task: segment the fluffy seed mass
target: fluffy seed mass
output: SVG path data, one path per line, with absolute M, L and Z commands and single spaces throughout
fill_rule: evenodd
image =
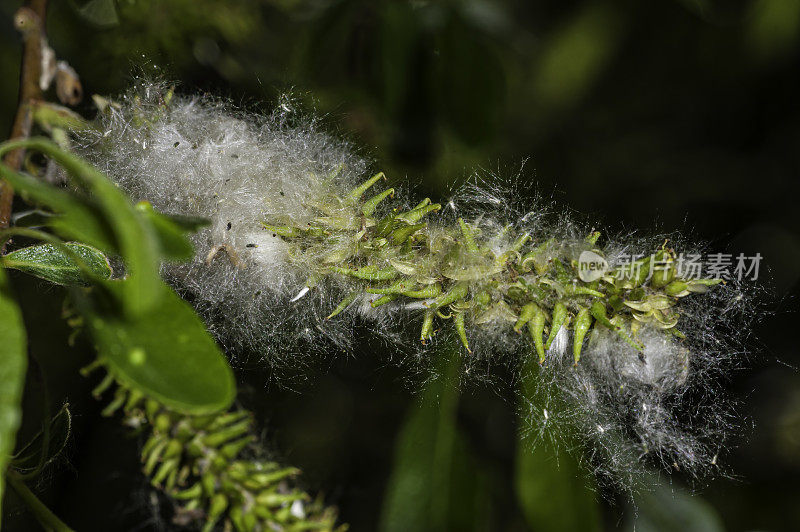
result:
M 463 344 L 465 375 L 477 364 L 506 363 L 535 378 L 536 393 L 528 395 L 522 418 L 530 434 L 586 447 L 587 463 L 620 485 L 635 486 L 649 462 L 698 476 L 713 472 L 733 423 L 729 405 L 719 397 L 720 385 L 741 358 L 741 340 L 747 333 L 748 304 L 741 287 L 714 279 L 682 277 L 677 267 L 679 253 L 697 252 L 673 235 L 668 239 L 602 236 L 547 205 L 521 202 L 513 184 L 475 180 L 442 203 L 402 201 L 394 189 L 383 188 L 383 174 L 368 175 L 369 163 L 344 142 L 324 133 L 315 120 L 298 117 L 288 100 L 269 116 L 247 114 L 213 98 L 176 96 L 163 84 L 141 82 L 135 89 L 103 110 L 93 131 L 77 138 L 78 150 L 126 190 L 135 201 L 149 201 L 161 212 L 206 217 L 212 222 L 192 237 L 197 254 L 190 263 L 164 264 L 163 275 L 196 306 L 220 341 L 243 361 L 250 354 L 278 369 L 317 355 L 327 344 L 350 350 L 355 326 L 365 326 L 392 345 L 390 352 L 418 355 L 447 326 Z

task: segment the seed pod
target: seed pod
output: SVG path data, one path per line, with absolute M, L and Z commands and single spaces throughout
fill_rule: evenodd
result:
M 467 283 L 461 282 L 456 282 L 449 291 L 441 295 L 435 300 L 431 306 L 431 308 L 437 309 L 453 303 L 457 301 L 465 299 L 467 296 L 469 291 Z
M 684 281 L 678 280 L 673 281 L 664 288 L 664 291 L 667 295 L 681 297 L 681 294 L 685 293 L 688 294 L 688 283 Z
M 386 177 L 383 172 L 379 172 L 366 181 L 349 192 L 347 196 L 347 199 L 354 201 L 358 200 L 367 190 L 379 180 Z
M 402 292 L 401 291 L 401 295 L 412 298 L 419 299 L 427 299 L 439 296 L 442 290 L 440 283 L 435 283 L 429 285 L 424 288 L 417 290 L 410 290 Z
M 206 523 L 203 529 L 203 532 L 209 532 L 213 529 L 215 524 L 222 514 L 224 513 L 228 506 L 228 499 L 223 493 L 217 493 L 211 500 L 209 506 Z
M 177 439 L 170 439 L 167 444 L 163 452 L 161 459 L 166 460 L 178 457 L 180 456 L 183 450 L 184 444 L 183 442 Z
M 432 310 L 427 310 L 425 313 L 421 329 L 420 341 L 424 344 L 428 340 L 432 338 L 433 323 L 434 313 Z
M 456 312 L 453 318 L 456 331 L 461 342 L 467 351 L 471 354 L 472 352 L 469 346 L 466 333 L 465 322 L 465 317 L 463 312 Z
M 376 300 L 370 302 L 370 307 L 375 308 L 387 304 L 397 299 L 400 296 L 397 294 L 388 294 L 384 295 Z
M 176 470 L 179 464 L 179 460 L 176 457 L 171 459 L 163 461 L 160 466 L 151 480 L 151 484 L 157 486 L 161 484 L 172 471 Z
M 332 318 L 336 316 L 346 309 L 349 305 L 353 303 L 357 297 L 360 291 L 354 291 L 346 295 L 344 299 L 339 303 L 332 313 L 328 315 L 325 319 L 327 320 Z
M 640 352 L 644 350 L 644 345 L 634 339 L 631 335 L 627 333 L 621 325 L 613 323 L 607 316 L 605 305 L 599 301 L 595 301 L 590 309 L 591 314 L 597 321 L 610 329 L 614 330 L 623 340 L 636 350 Z
M 573 336 L 573 354 L 575 365 L 579 362 L 584 339 L 592 324 L 592 317 L 590 312 L 587 308 L 581 307 L 576 315 Z
M 101 415 L 105 417 L 109 417 L 114 414 L 117 410 L 123 406 L 126 401 L 127 397 L 126 391 L 123 387 L 118 387 L 115 393 L 114 398 L 101 412 Z
M 302 232 L 297 228 L 289 226 L 283 226 L 273 225 L 262 223 L 262 225 L 267 231 L 271 232 L 276 235 L 287 238 L 293 238 L 301 236 Z
M 519 317 L 513 327 L 513 330 L 518 333 L 534 316 L 539 309 L 539 307 L 534 303 L 528 303 L 522 307 Z
M 656 263 L 650 283 L 654 288 L 662 288 L 671 282 L 674 278 L 676 273 L 676 269 L 674 265 L 674 261 L 670 252 L 662 250 L 658 253 L 655 256 Z
M 393 196 L 395 191 L 392 187 L 380 193 L 365 201 L 361 209 L 362 213 L 366 216 L 371 216 L 377 208 L 378 204 L 382 201 L 387 197 L 391 195 Z
M 197 482 L 190 487 L 184 490 L 171 493 L 172 497 L 181 500 L 187 500 L 194 499 L 202 495 L 202 486 L 200 482 Z
M 111 373 L 107 373 L 101 381 L 91 392 L 92 396 L 95 398 L 99 398 L 111 385 L 115 383 L 115 378 Z
M 605 294 L 596 290 L 586 287 L 571 285 L 566 285 L 564 288 L 565 295 L 574 297 L 581 296 L 601 297 L 605 297 Z
M 531 319 L 527 324 L 529 329 L 530 334 L 534 344 L 535 349 L 539 359 L 539 363 L 543 365 L 545 358 L 545 354 L 543 342 L 543 337 L 546 318 L 544 312 L 537 306 Z
M 367 293 L 374 294 L 388 295 L 391 294 L 400 294 L 412 288 L 415 284 L 414 280 L 406 279 L 401 279 L 387 287 L 379 288 L 370 287 L 365 290 Z
M 208 434 L 203 440 L 204 444 L 210 447 L 215 448 L 230 440 L 245 435 L 251 428 L 251 423 L 250 419 L 246 419 L 237 423 L 224 428 L 216 432 Z
M 531 238 L 530 234 L 526 232 L 515 240 L 510 249 L 515 252 L 519 252 L 523 247 Z
M 559 331 L 563 325 L 567 317 L 567 308 L 562 302 L 556 302 L 553 309 L 550 333 L 544 346 L 545 350 L 549 350 Z
M 479 250 L 474 240 L 475 233 L 473 229 L 461 218 L 459 218 L 458 221 L 461 231 L 463 239 L 462 242 L 467 252 L 472 253 L 477 253 Z
M 168 440 L 162 440 L 155 445 L 148 455 L 143 455 L 144 464 L 143 471 L 146 475 L 150 476 L 155 468 L 160 459 L 162 453 L 168 443 Z
M 392 232 L 390 238 L 391 242 L 397 245 L 402 244 L 408 240 L 413 234 L 426 227 L 426 223 L 419 223 L 421 224 L 416 224 L 404 226 L 397 229 Z
M 405 222 L 409 224 L 415 224 L 426 215 L 441 209 L 441 204 L 432 204 L 430 205 L 418 206 L 411 210 L 395 216 L 396 220 Z
M 256 441 L 256 437 L 251 435 L 241 439 L 224 445 L 220 450 L 220 454 L 226 458 L 230 459 L 234 458 L 249 445 Z
M 382 268 L 376 265 L 368 265 L 361 268 L 353 269 L 335 266 L 331 267 L 330 271 L 364 280 L 373 281 L 391 280 L 397 277 L 398 273 L 392 266 Z

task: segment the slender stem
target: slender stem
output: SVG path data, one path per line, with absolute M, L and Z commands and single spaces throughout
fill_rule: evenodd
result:
M 64 523 L 48 508 L 44 505 L 19 477 L 15 472 L 8 471 L 6 478 L 8 484 L 18 495 L 25 503 L 45 530 L 57 532 L 72 532 L 72 529 Z
M 30 135 L 33 121 L 31 107 L 31 103 L 42 98 L 42 92 L 39 84 L 42 70 L 42 49 L 45 38 L 45 25 L 47 0 L 29 0 L 26 5 L 18 10 L 15 15 L 15 24 L 21 32 L 23 37 L 23 52 L 21 66 L 18 106 L 11 132 L 10 139 L 17 139 L 26 138 Z M 10 222 L 14 191 L 7 182 L 0 182 L 0 228 L 8 227 Z M 3 162 L 15 170 L 20 170 L 24 156 L 24 150 L 18 149 L 7 154 Z

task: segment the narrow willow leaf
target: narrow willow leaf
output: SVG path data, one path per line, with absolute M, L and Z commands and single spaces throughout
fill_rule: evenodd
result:
M 87 191 L 95 199 L 98 209 L 102 214 L 105 221 L 112 230 L 120 254 L 125 262 L 128 273 L 129 282 L 124 284 L 123 303 L 127 311 L 132 314 L 139 314 L 150 308 L 156 301 L 159 296 L 160 279 L 159 274 L 159 246 L 152 227 L 141 213 L 135 209 L 125 194 L 104 175 L 82 159 L 62 149 L 48 139 L 40 138 L 32 138 L 24 140 L 6 142 L 0 148 L 0 152 L 6 152 L 12 149 L 24 148 L 38 151 L 54 160 L 69 174 L 75 184 Z
M 107 363 L 110 370 L 124 385 L 159 401 L 174 411 L 189 414 L 207 414 L 227 409 L 233 401 L 236 390 L 232 369 L 194 310 L 166 285 L 161 282 L 157 303 L 141 315 L 130 316 L 116 309 L 117 298 L 126 290 L 126 280 L 106 283 L 104 291 L 98 286 L 89 297 L 84 295 L 78 300 L 79 309 L 84 315 L 101 360 Z
M 5 267 L 21 271 L 60 285 L 72 286 L 87 285 L 91 280 L 77 264 L 69 252 L 73 253 L 79 257 L 92 274 L 101 279 L 109 279 L 113 272 L 105 255 L 94 247 L 79 243 L 69 242 L 63 244 L 63 248 L 49 243 L 31 246 L 13 251 L 4 256 L 2 260 Z
M 635 498 L 636 511 L 624 529 L 627 532 L 705 532 L 721 532 L 726 529 L 719 515 L 712 505 L 697 494 L 690 494 L 675 486 L 669 486 L 662 481 L 653 492 L 645 491 Z
M 587 485 L 587 481 L 575 459 L 566 453 L 555 454 L 553 448 L 540 443 L 536 445 L 522 433 L 518 438 L 515 469 L 515 490 L 518 502 L 530 530 L 567 531 L 579 530 L 588 532 L 601 530 L 600 510 L 594 494 Z M 537 361 L 533 357 L 529 357 L 521 387 L 522 401 L 521 416 L 530 415 L 530 405 L 540 404 L 534 380 L 539 372 Z
M 136 205 L 137 210 L 143 214 L 154 230 L 163 258 L 176 261 L 187 260 L 194 256 L 194 248 L 186 236 L 187 232 L 192 232 L 208 224 L 208 220 L 192 218 L 174 218 L 155 211 L 149 202 L 141 202 Z
M 9 293 L 5 271 L 0 267 L 0 340 L 0 389 L 0 501 L 2 500 L 6 466 L 14 447 L 16 434 L 21 418 L 21 399 L 27 364 L 27 352 L 25 332 L 20 309 Z
M 114 234 L 104 220 L 101 212 L 93 205 L 86 200 L 77 197 L 34 178 L 14 171 L 4 165 L 0 164 L 0 176 L 11 184 L 14 189 L 29 201 L 48 207 L 57 214 L 46 217 L 41 217 L 34 223 L 44 222 L 58 234 L 64 237 L 87 243 L 107 252 L 113 252 L 117 250 Z
M 453 382 L 460 369 L 461 358 L 458 340 L 454 337 L 445 348 L 437 354 L 440 378 L 428 383 L 419 401 L 415 403 L 398 437 L 393 468 L 383 505 L 380 528 L 382 532 L 452 530 L 487 530 L 489 496 L 487 484 L 472 456 L 466 440 L 455 425 L 459 394 Z

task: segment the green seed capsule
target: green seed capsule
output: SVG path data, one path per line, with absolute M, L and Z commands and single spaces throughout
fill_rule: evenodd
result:
M 391 280 L 397 277 L 398 273 L 393 267 L 389 267 L 381 268 L 375 265 L 368 265 L 361 268 L 353 269 L 335 266 L 330 268 L 331 271 L 339 274 L 353 277 L 364 280 L 375 281 Z
M 202 486 L 204 494 L 208 497 L 213 496 L 217 489 L 217 481 L 216 477 L 213 472 L 209 471 L 201 476 L 200 482 Z
M 233 459 L 249 445 L 256 441 L 256 437 L 251 435 L 230 443 L 224 445 L 220 450 L 221 455 L 229 459 Z
M 364 193 L 378 181 L 383 178 L 385 178 L 384 172 L 379 172 L 366 181 L 360 185 L 354 188 L 348 195 L 347 198 L 354 201 L 359 199 Z
M 93 389 L 91 393 L 93 397 L 98 398 L 115 382 L 113 375 L 109 373 L 105 376 L 97 386 Z
M 465 299 L 469 292 L 468 284 L 463 282 L 459 282 L 454 284 L 449 291 L 441 295 L 435 300 L 431 306 L 432 308 L 437 309 L 461 300 Z
M 671 282 L 674 278 L 676 273 L 676 269 L 674 265 L 674 261 L 671 252 L 663 250 L 660 251 L 654 256 L 656 261 L 652 277 L 650 281 L 650 285 L 655 288 L 662 288 Z
M 359 294 L 359 291 L 353 291 L 348 294 L 337 306 L 332 313 L 327 316 L 326 320 L 330 319 L 338 315 L 353 303 Z
M 229 426 L 207 435 L 203 439 L 204 444 L 210 447 L 215 448 L 231 440 L 244 435 L 250 430 L 252 425 L 250 419 L 246 419 L 235 424 Z
M 172 421 L 170 417 L 167 413 L 159 413 L 155 418 L 153 422 L 153 431 L 160 433 L 166 433 L 171 429 L 172 425 Z
M 371 216 L 377 208 L 378 204 L 382 201 L 387 197 L 391 195 L 393 196 L 395 191 L 392 187 L 376 195 L 369 199 L 363 204 L 361 209 L 363 214 L 366 216 Z
M 223 493 L 218 493 L 212 497 L 208 510 L 206 523 L 203 529 L 203 532 L 210 532 L 218 520 L 228 507 L 228 499 Z
M 123 406 L 126 401 L 127 397 L 127 392 L 121 387 L 116 390 L 114 398 L 101 412 L 101 415 L 105 417 L 109 417 L 113 415 L 117 410 Z
M 547 350 L 549 350 L 559 331 L 566 321 L 567 315 L 567 308 L 562 302 L 556 302 L 553 309 L 552 316 L 551 327 L 550 332 L 544 347 Z
M 456 312 L 453 318 L 456 331 L 462 344 L 471 355 L 472 352 L 469 346 L 467 337 L 466 332 L 465 321 L 465 317 L 463 312 Z
M 467 252 L 472 253 L 476 253 L 479 251 L 474 239 L 475 234 L 473 229 L 461 218 L 459 218 L 458 221 L 462 234 L 463 238 L 463 243 Z
M 570 285 L 566 285 L 564 288 L 564 293 L 568 296 L 574 297 L 579 296 L 604 297 L 603 293 L 593 289 L 586 287 Z
M 592 317 L 590 312 L 588 309 L 581 307 L 576 315 L 573 336 L 573 356 L 576 365 L 579 362 L 584 339 L 592 324 Z
M 370 305 L 373 309 L 383 305 L 387 304 L 399 298 L 399 294 L 386 294 L 376 300 L 371 301 Z
M 149 454 L 143 456 L 144 463 L 143 471 L 147 476 L 151 475 L 159 461 L 162 453 L 168 443 L 168 440 L 162 440 L 152 448 Z
M 520 314 L 518 319 L 513 327 L 513 330 L 518 333 L 519 333 L 524 326 L 531 320 L 539 309 L 537 305 L 533 303 L 528 303 L 521 308 Z
M 421 329 L 420 339 L 423 344 L 427 341 L 432 338 L 433 325 L 434 313 L 432 310 L 427 310 L 425 313 Z
M 593 317 L 600 323 L 610 329 L 615 331 L 622 339 L 632 347 L 640 352 L 644 350 L 644 346 L 639 342 L 634 339 L 631 335 L 627 333 L 621 325 L 613 323 L 607 316 L 606 309 L 602 302 L 596 300 L 593 304 L 590 310 Z
M 293 238 L 301 236 L 302 232 L 298 229 L 294 227 L 288 226 L 281 226 L 273 225 L 262 223 L 262 225 L 267 231 L 271 232 L 276 235 L 287 238 Z
M 427 299 L 439 296 L 442 291 L 441 285 L 439 283 L 435 283 L 418 290 L 408 290 L 400 293 L 401 295 L 412 298 L 419 299 Z
M 587 236 L 585 240 L 590 246 L 594 246 L 598 240 L 601 235 L 602 234 L 598 231 L 593 231 Z
M 437 211 L 441 209 L 441 204 L 432 204 L 430 205 L 418 206 L 411 210 L 395 216 L 396 220 L 405 222 L 408 224 L 415 224 L 429 213 Z
M 194 499 L 202 495 L 202 486 L 200 482 L 197 482 L 190 487 L 184 490 L 173 493 L 172 496 L 173 497 L 180 500 L 187 500 Z
M 531 238 L 530 233 L 525 233 L 517 238 L 512 245 L 511 250 L 515 252 L 519 252 L 522 248 Z
M 243 510 L 241 506 L 237 504 L 237 505 L 231 507 L 228 512 L 228 517 L 233 525 L 237 532 L 248 532 L 247 528 L 244 521 L 244 514 Z
M 398 245 L 405 243 L 413 234 L 426 227 L 426 223 L 420 223 L 401 227 L 395 230 L 391 233 L 390 240 L 393 244 Z
M 388 295 L 389 294 L 400 294 L 414 287 L 416 283 L 412 280 L 408 279 L 401 279 L 386 287 L 380 288 L 370 287 L 365 290 L 367 293 L 374 294 Z
M 546 318 L 545 313 L 537 306 L 533 316 L 529 322 L 527 323 L 531 337 L 533 341 L 535 349 L 539 359 L 539 363 L 543 365 L 545 358 L 545 353 L 543 341 L 543 337 Z
M 166 460 L 178 457 L 182 454 L 183 448 L 183 442 L 176 439 L 171 439 L 168 443 L 163 452 L 162 460 Z
M 664 288 L 664 292 L 668 295 L 672 296 L 676 296 L 681 293 L 687 290 L 689 285 L 684 281 L 677 280 L 671 282 Z
M 162 462 L 162 463 L 151 480 L 151 484 L 157 486 L 161 484 L 172 471 L 176 470 L 179 464 L 179 460 L 177 458 L 173 458 Z

